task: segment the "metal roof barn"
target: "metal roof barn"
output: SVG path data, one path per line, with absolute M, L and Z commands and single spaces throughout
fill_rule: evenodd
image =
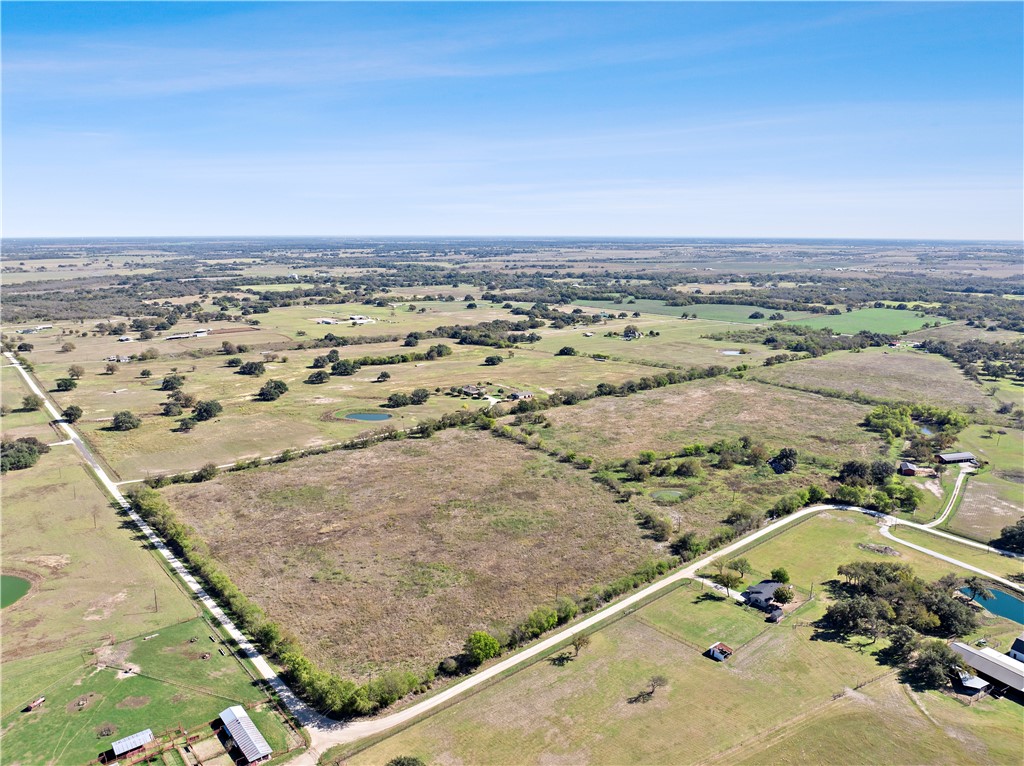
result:
M 142 731 L 113 742 L 111 746 L 116 757 L 144 746 L 153 740 L 153 732 L 149 729 Z
M 220 715 L 222 721 L 235 743 L 242 752 L 248 763 L 253 763 L 268 758 L 273 751 L 242 706 L 232 706 L 223 711 Z

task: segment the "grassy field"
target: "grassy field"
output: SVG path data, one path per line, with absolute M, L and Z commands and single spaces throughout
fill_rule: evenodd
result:
M 742 347 L 730 342 L 705 339 L 703 335 L 722 330 L 716 323 L 703 320 L 666 320 L 665 315 L 647 314 L 638 319 L 610 319 L 601 324 L 583 328 L 569 328 L 542 331 L 542 340 L 533 347 L 554 353 L 564 346 L 570 346 L 585 354 L 605 354 L 615 359 L 683 367 L 715 365 L 735 366 L 739 364 L 758 364 L 766 357 L 776 352 L 762 346 Z M 621 333 L 628 324 L 634 324 L 644 333 L 644 337 L 634 340 L 626 340 L 621 337 L 604 337 L 607 332 Z M 747 353 L 740 355 L 723 353 L 727 351 L 737 352 L 742 349 Z M 585 337 L 584 332 L 593 333 L 592 337 Z
M 652 314 L 678 317 L 685 313 L 691 316 L 696 314 L 699 319 L 720 322 L 751 324 L 766 324 L 773 323 L 766 319 L 750 319 L 750 313 L 761 312 L 767 317 L 776 311 L 754 305 L 737 304 L 696 304 L 685 306 L 670 306 L 661 301 L 640 299 L 633 302 L 589 301 L 578 305 L 586 311 L 603 311 L 615 314 L 622 312 L 630 314 L 640 311 L 641 315 Z M 787 320 L 814 316 L 808 312 L 782 312 Z
M 922 316 L 912 311 L 883 308 L 863 308 L 837 315 L 819 315 L 794 319 L 792 323 L 815 328 L 829 328 L 838 333 L 855 333 L 864 330 L 881 333 L 897 334 L 907 331 L 919 330 L 926 324 L 932 324 L 936 321 L 944 322 L 949 321 L 936 316 Z
M 362 676 L 384 667 L 404 666 L 425 669 L 457 650 L 473 629 L 508 630 L 536 606 L 553 601 L 557 594 L 575 594 L 633 570 L 655 551 L 639 530 L 630 511 L 582 472 L 484 432 L 447 430 L 426 441 L 387 442 L 361 451 L 335 453 L 220 477 L 208 483 L 167 488 L 168 499 L 201 534 L 238 585 L 276 619 L 298 633 L 310 656 L 334 668 Z
M 211 632 L 197 618 L 199 610 L 98 488 L 71 446 L 59 446 L 43 456 L 35 467 L 6 474 L 3 480 L 3 571 L 31 581 L 30 593 L 3 610 L 3 659 L 0 688 L 4 763 L 84 763 L 96 757 L 117 736 L 97 737 L 97 730 L 108 724 L 122 736 L 148 727 L 159 733 L 176 725 L 202 726 L 233 700 L 252 705 L 264 699 L 239 662 L 205 638 Z M 195 663 L 182 643 L 194 634 L 202 637 L 212 659 Z M 95 668 L 97 660 L 110 665 L 129 662 L 142 668 L 142 675 L 119 679 L 116 671 Z M 260 721 L 270 741 L 285 741 L 283 723 L 269 713 Z M 39 711 L 22 715 L 20 708 L 43 693 L 48 701 Z M 140 637 L 156 633 L 160 637 L 144 642 Z M 74 703 L 81 698 L 88 703 L 80 708 Z
M 5 693 L 3 720 L 5 762 L 83 764 L 103 753 L 114 740 L 151 727 L 157 735 L 176 727 L 201 733 L 230 705 L 259 705 L 265 698 L 239 663 L 221 643 L 208 640 L 213 631 L 201 618 L 159 630 L 148 639 L 142 636 L 97 648 L 95 654 L 59 653 L 57 658 L 34 658 L 5 665 L 5 674 L 14 677 Z M 275 751 L 282 752 L 298 745 L 296 737 L 276 714 L 256 714 L 259 728 Z M 43 691 L 47 699 L 39 709 L 25 714 L 20 708 Z
M 209 461 L 222 465 L 243 458 L 350 439 L 384 424 L 344 420 L 345 413 L 385 411 L 392 416 L 386 423 L 401 429 L 446 412 L 487 406 L 488 401 L 438 394 L 423 405 L 383 411 L 381 407 L 391 393 L 426 388 L 431 392 L 473 384 L 484 385 L 497 396 L 516 390 L 550 391 L 565 387 L 594 388 L 601 381 L 619 382 L 649 374 L 650 368 L 623 362 L 600 362 L 584 357 L 559 357 L 543 351 L 517 350 L 498 367 L 484 366 L 483 359 L 494 351 L 485 347 L 453 345 L 453 355 L 435 361 L 363 368 L 353 376 L 333 377 L 324 385 L 305 384 L 313 357 L 326 352 L 322 349 L 287 353 L 288 362 L 269 363 L 262 379 L 239 375 L 226 366 L 223 354 L 194 360 L 162 360 L 124 365 L 112 376 L 90 368 L 74 392 L 53 394 L 61 407 L 74 402 L 86 411 L 80 429 L 123 479 L 196 468 Z M 177 431 L 177 419 L 158 414 L 167 394 L 158 390 L 161 379 L 173 369 L 186 376 L 185 390 L 203 400 L 215 399 L 225 407 L 221 416 L 186 433 Z M 398 343 L 341 348 L 342 357 L 394 354 L 409 350 Z M 254 401 L 255 392 L 269 378 L 284 380 L 291 390 L 275 402 Z M 110 417 L 123 408 L 141 415 L 142 427 L 130 432 L 109 431 Z M 37 371 L 48 385 L 63 369 L 44 365 Z M 153 372 L 149 380 L 138 376 L 143 364 Z M 392 377 L 385 383 L 374 382 L 383 369 Z M 243 354 L 245 360 L 259 359 L 259 355 Z
M 989 464 L 979 473 L 970 478 L 963 498 L 956 512 L 945 524 L 949 530 L 986 543 L 999 536 L 1002 528 L 1013 524 L 1024 515 L 1024 431 L 1002 427 L 990 435 L 988 427 L 972 426 L 960 434 L 958 448 L 970 451 Z
M 937 552 L 1005 578 L 1024 574 L 1024 561 L 988 552 L 926 532 L 908 527 L 897 526 L 891 531 L 896 537 Z
M 931 338 L 959 343 L 969 340 L 978 339 L 988 342 L 1012 342 L 1020 339 L 1020 334 L 1016 332 L 1007 330 L 994 330 L 990 331 L 984 328 L 968 326 L 964 321 L 957 321 L 941 325 L 937 328 L 930 328 L 911 332 L 905 337 L 909 340 L 920 341 Z
M 576 658 L 564 663 L 541 661 L 345 760 L 354 766 L 381 763 L 401 754 L 416 755 L 431 763 L 506 764 L 513 758 L 521 764 L 778 763 L 1005 763 L 1019 745 L 1019 707 L 1013 701 L 988 699 L 967 708 L 936 692 L 916 693 L 896 683 L 895 674 L 876 658 L 885 640 L 872 645 L 860 640 L 843 643 L 817 639 L 809 623 L 822 615 L 821 592 L 777 627 L 765 624 L 762 613 L 683 587 L 592 634 L 592 643 Z M 850 523 L 827 517 L 802 523 L 747 552 L 764 566 L 785 565 L 806 581 L 835 577 L 835 563 L 874 556 L 844 541 L 881 539 L 873 527 L 852 516 Z M 670 682 L 643 705 L 629 703 L 653 674 L 664 674 Z M 701 648 L 718 639 L 737 650 L 727 663 L 718 664 L 701 655 Z M 1011 637 L 1019 627 L 1003 619 L 987 618 L 984 630 L 995 637 Z M 895 742 L 868 734 L 877 720 L 885 731 L 921 733 Z M 799 737 L 802 731 L 821 732 L 828 746 Z M 823 554 L 836 533 L 841 537 L 836 551 Z M 928 578 L 939 569 L 921 567 L 920 573 Z
M 930 404 L 945 407 L 952 406 L 963 411 L 994 412 L 995 399 L 986 395 L 982 387 L 972 382 L 950 361 L 940 356 L 910 349 L 889 349 L 871 348 L 858 353 L 838 352 L 822 357 L 755 369 L 748 374 L 757 380 L 808 389 L 830 389 L 849 394 L 859 393 L 878 399 Z
M 4 405 L 11 409 L 0 421 L 0 429 L 4 437 L 14 439 L 31 436 L 48 443 L 60 440 L 54 429 L 49 425 L 50 419 L 45 410 L 26 411 L 22 409 L 22 399 L 31 392 L 15 369 L 7 364 L 5 358 L 5 364 L 0 370 L 0 396 Z
M 545 441 L 560 449 L 571 450 L 604 461 L 636 457 L 640 451 L 672 452 L 692 443 L 710 444 L 721 438 L 737 438 L 745 434 L 764 441 L 770 450 L 790 446 L 822 458 L 870 457 L 878 452 L 880 442 L 858 426 L 869 408 L 857 404 L 769 386 L 760 383 L 723 377 L 697 381 L 643 392 L 625 398 L 604 397 L 547 412 L 551 427 L 543 431 Z

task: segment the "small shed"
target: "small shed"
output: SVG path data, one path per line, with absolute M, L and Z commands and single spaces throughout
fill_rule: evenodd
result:
M 45 696 L 40 696 L 28 704 L 27 709 L 30 710 L 34 710 L 44 703 L 46 699 Z
M 784 616 L 784 612 L 781 608 L 775 607 L 769 613 L 767 620 L 772 623 L 777 623 L 781 621 Z
M 977 458 L 970 452 L 956 452 L 952 453 L 942 453 L 937 456 L 939 461 L 944 464 L 953 464 L 971 462 L 977 462 Z
M 958 672 L 958 682 L 959 691 L 969 696 L 973 696 L 984 692 L 990 688 L 991 684 L 987 681 L 965 671 Z
M 113 753 L 117 757 L 143 749 L 146 745 L 154 739 L 151 729 L 147 729 L 142 731 L 121 739 L 114 741 L 111 746 Z
M 916 476 L 920 469 L 914 464 L 908 461 L 903 461 L 899 464 L 898 471 L 899 474 L 905 476 Z
M 533 393 L 526 391 L 517 391 L 509 394 L 509 399 L 517 401 L 520 400 L 526 400 L 533 399 L 534 397 Z
M 242 754 L 246 764 L 258 763 L 269 759 L 273 751 L 242 706 L 237 705 L 225 709 L 220 716 L 225 728 Z
M 733 649 L 722 642 L 717 642 L 710 646 L 708 650 L 709 656 L 717 661 L 721 662 L 727 660 L 733 653 Z

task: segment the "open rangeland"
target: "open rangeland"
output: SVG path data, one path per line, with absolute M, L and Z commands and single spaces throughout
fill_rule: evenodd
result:
M 993 412 L 997 404 L 993 398 L 985 394 L 983 387 L 969 380 L 957 366 L 941 356 L 911 349 L 883 349 L 873 348 L 858 352 L 838 352 L 822 357 L 755 369 L 749 374 L 758 380 L 809 390 L 831 390 L 849 394 L 859 393 L 874 399 L 926 404 L 942 407 L 953 407 L 962 411 Z
M 880 441 L 858 426 L 870 408 L 856 404 L 724 376 L 680 384 L 624 397 L 603 397 L 545 413 L 552 426 L 544 431 L 544 440 L 559 449 L 570 450 L 602 461 L 635 458 L 643 449 L 668 454 L 695 443 L 710 444 L 719 439 L 733 439 L 748 435 L 764 442 L 769 449 L 793 448 L 822 459 L 869 459 L 878 453 Z
M 0 370 L 0 395 L 7 412 L 0 420 L 0 430 L 5 438 L 15 439 L 23 437 L 34 437 L 44 442 L 49 443 L 57 441 L 61 438 L 49 424 L 50 418 L 43 408 L 36 410 L 27 410 L 23 408 L 23 398 L 31 393 L 15 369 L 5 363 Z
M 957 448 L 971 451 L 986 463 L 984 468 L 969 479 L 964 495 L 955 512 L 946 525 L 950 531 L 987 543 L 998 537 L 1002 529 L 1013 524 L 1024 515 L 1024 432 L 1018 429 L 981 426 L 972 426 L 960 434 Z
M 1011 700 L 987 698 L 968 707 L 939 692 L 917 692 L 898 683 L 896 670 L 878 659 L 887 642 L 824 640 L 812 623 L 823 615 L 825 593 L 817 586 L 814 599 L 801 605 L 779 625 L 766 624 L 763 614 L 692 586 L 682 586 L 591 635 L 591 644 L 575 658 L 571 648 L 534 664 L 455 705 L 349 757 L 348 764 L 377 764 L 399 755 L 415 755 L 431 763 L 505 764 L 511 751 L 522 764 L 655 763 L 775 763 L 774 750 L 763 742 L 781 743 L 781 762 L 920 763 L 919 752 L 935 753 L 938 763 L 1005 764 L 1019 727 L 1019 706 Z M 884 559 L 856 545 L 886 542 L 870 521 L 851 514 L 849 523 L 835 515 L 801 523 L 751 549 L 745 555 L 760 567 L 786 566 L 804 582 L 834 579 L 837 562 Z M 994 646 L 1008 645 L 1020 627 L 1006 620 L 988 616 L 976 636 L 989 636 Z M 908 550 L 905 560 L 928 580 L 952 568 Z M 816 758 L 820 744 L 812 741 L 803 752 L 798 735 L 806 729 L 820 730 L 827 725 L 828 757 Z M 865 735 L 877 719 L 886 731 L 918 733 L 921 737 L 897 742 Z M 701 654 L 714 641 L 723 641 L 736 651 L 727 663 L 716 663 Z M 669 683 L 647 698 L 650 677 L 663 674 Z M 837 531 L 842 539 L 833 552 L 818 553 Z
M 485 432 L 451 429 L 426 440 L 387 442 L 363 450 L 339 452 L 222 476 L 201 485 L 178 485 L 165 490 L 172 505 L 194 526 L 241 589 L 267 610 L 269 616 L 297 633 L 310 656 L 331 668 L 362 677 L 382 668 L 402 666 L 424 669 L 460 649 L 465 637 L 475 629 L 506 630 L 558 595 L 578 594 L 632 571 L 655 551 L 642 537 L 630 510 L 582 472 Z
M 639 299 L 640 300 L 617 302 L 596 300 L 578 304 L 586 311 L 601 311 L 614 314 L 640 312 L 641 316 L 649 314 L 680 317 L 682 314 L 695 315 L 700 319 L 719 322 L 750 324 L 770 324 L 777 320 L 766 320 L 775 310 L 753 305 L 735 304 L 712 304 L 698 303 L 682 306 L 671 306 L 662 301 Z M 808 312 L 792 311 L 783 313 L 786 320 L 814 316 Z M 758 312 L 764 315 L 759 318 L 750 315 Z
M 454 353 L 432 361 L 364 367 L 351 376 L 332 376 L 326 384 L 307 384 L 313 357 L 327 353 L 326 348 L 281 352 L 279 361 L 267 362 L 264 376 L 247 376 L 226 365 L 228 356 L 220 354 L 192 359 L 168 358 L 124 364 L 108 375 L 103 364 L 89 364 L 75 389 L 65 393 L 50 391 L 61 408 L 75 403 L 85 411 L 80 426 L 85 437 L 123 479 L 194 469 L 208 462 L 227 464 L 237 460 L 352 439 L 387 424 L 401 430 L 451 411 L 482 408 L 516 390 L 545 391 L 578 387 L 593 390 L 601 381 L 620 382 L 649 374 L 650 368 L 623 362 L 600 362 L 584 357 L 565 357 L 526 348 L 500 352 L 504 361 L 495 367 L 483 363 L 496 350 L 478 346 L 461 346 L 447 340 Z M 185 377 L 183 390 L 203 400 L 216 400 L 224 407 L 221 415 L 186 432 L 179 431 L 179 415 L 171 417 L 159 414 L 168 394 L 159 390 L 164 377 L 175 372 Z M 395 343 L 350 346 L 339 349 L 341 358 L 390 355 L 425 349 L 426 341 L 417 350 Z M 426 404 L 389 409 L 382 408 L 391 393 L 409 393 L 420 387 L 432 393 Z M 130 410 L 142 418 L 141 428 L 127 432 L 110 431 L 110 419 L 119 410 Z M 255 393 L 269 378 L 286 382 L 289 391 L 274 402 L 255 401 Z M 66 365 L 43 364 L 36 369 L 42 382 L 52 389 L 56 380 L 66 374 Z M 451 394 L 449 390 L 473 384 L 485 387 L 492 400 Z M 387 422 L 365 422 L 345 418 L 352 413 L 381 413 Z M 258 361 L 264 356 L 251 352 L 237 355 L 245 361 Z M 387 372 L 391 379 L 377 383 L 380 372 Z M 141 377 L 143 369 L 150 371 L 151 377 Z

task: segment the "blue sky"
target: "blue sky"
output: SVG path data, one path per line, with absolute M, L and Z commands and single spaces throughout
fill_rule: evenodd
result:
M 445 3 L 4 3 L 2 7 L 4 236 L 205 235 L 483 235 L 815 237 L 1021 239 L 1024 226 L 1024 53 L 1021 3 Z

